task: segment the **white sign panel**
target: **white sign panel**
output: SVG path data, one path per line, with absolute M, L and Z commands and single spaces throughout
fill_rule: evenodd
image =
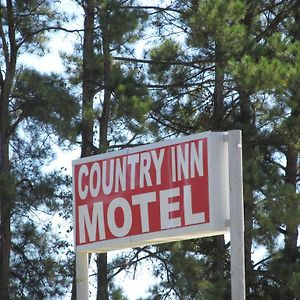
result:
M 229 210 L 228 197 L 228 144 L 226 140 L 227 132 L 208 132 L 153 144 L 89 157 L 73 161 L 73 185 L 75 242 L 77 251 L 90 252 L 105 252 L 112 250 L 199 237 L 223 234 L 228 231 Z

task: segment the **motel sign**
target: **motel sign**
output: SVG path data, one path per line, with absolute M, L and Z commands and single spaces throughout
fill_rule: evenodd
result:
M 230 179 L 234 171 L 230 165 L 230 149 L 235 148 L 230 141 L 234 136 L 239 140 L 240 136 L 238 131 L 231 132 L 208 132 L 133 148 L 87 157 L 73 161 L 74 236 L 77 270 L 78 299 L 88 299 L 88 292 L 87 254 L 94 252 L 106 252 L 113 250 L 208 236 L 223 234 L 231 230 L 230 216 L 231 208 L 229 199 L 231 194 Z M 238 183 L 233 180 L 233 189 Z M 243 225 L 239 230 L 243 232 Z

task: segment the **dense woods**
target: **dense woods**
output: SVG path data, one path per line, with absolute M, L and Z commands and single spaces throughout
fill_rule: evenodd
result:
M 72 210 L 71 177 L 64 170 L 66 162 L 61 162 L 61 169 L 49 170 L 44 168 L 55 158 L 54 145 L 58 145 L 62 150 L 80 148 L 82 157 L 209 130 L 241 129 L 243 133 L 246 291 L 247 299 L 300 299 L 300 209 L 299 186 L 300 114 L 300 2 L 295 0 L 214 0 L 139 1 L 135 0 L 70 0 L 52 1 L 38 0 L 22 1 L 2 0 L 0 10 L 0 260 L 0 299 L 50 299 L 55 296 L 75 299 L 74 262 L 73 248 L 69 241 L 72 236 Z M 106 254 L 99 254 L 90 261 L 96 265 L 95 281 L 97 288 L 96 299 L 129 299 L 114 278 L 121 272 L 151 262 L 153 274 L 158 279 L 156 284 L 149 283 L 149 293 L 143 300 L 166 299 L 230 299 L 230 242 L 220 236 L 134 249 L 120 253 L 109 263 Z M 62 32 L 74 40 L 73 53 L 60 53 L 66 71 L 62 74 L 46 73 L 22 64 L 22 54 L 42 56 L 49 50 L 49 40 Z M 66 224 L 60 233 L 57 228 L 55 219 Z M 67 10 L 68 3 L 77 9 L 71 12 Z

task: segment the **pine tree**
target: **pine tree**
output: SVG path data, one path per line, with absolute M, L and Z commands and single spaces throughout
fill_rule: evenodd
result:
M 47 224 L 41 227 L 42 219 L 48 214 L 60 210 L 65 206 L 63 199 L 69 199 L 69 195 L 60 188 L 71 180 L 64 179 L 59 172 L 51 174 L 43 173 L 42 168 L 51 158 L 51 138 L 54 134 L 64 140 L 68 137 L 72 139 L 71 129 L 75 124 L 73 119 L 78 110 L 75 97 L 71 95 L 69 90 L 62 79 L 55 75 L 42 75 L 32 70 L 27 70 L 20 67 L 18 61 L 20 54 L 26 51 L 42 54 L 45 48 L 46 34 L 51 28 L 57 28 L 61 25 L 57 20 L 63 20 L 62 15 L 53 11 L 54 1 L 28 1 L 24 2 L 8 0 L 0 6 L 1 67 L 0 78 L 0 183 L 0 212 L 1 216 L 0 237 L 0 281 L 1 299 L 22 299 L 30 297 L 38 299 L 60 294 L 64 292 L 63 287 L 68 281 L 66 265 L 61 265 L 57 256 L 58 249 L 64 250 L 67 244 L 49 233 L 50 228 Z M 62 98 L 66 106 L 62 107 Z
M 298 163 L 298 153 L 294 143 L 298 138 L 294 129 L 295 137 L 287 135 L 287 131 L 281 132 L 282 128 L 295 128 L 297 121 L 296 104 L 290 105 L 292 99 L 296 99 L 292 81 L 287 79 L 290 72 L 297 81 L 297 71 L 288 64 L 288 58 L 298 62 L 297 51 L 292 54 L 286 48 L 287 41 L 291 38 L 287 26 L 295 31 L 295 27 L 290 24 L 296 24 L 298 7 L 297 1 L 266 1 L 262 2 L 254 1 L 179 1 L 166 8 L 157 9 L 156 24 L 165 25 L 158 28 L 160 35 L 171 36 L 175 26 L 177 30 L 177 38 L 169 38 L 150 51 L 150 59 L 144 61 L 150 64 L 151 87 L 157 88 L 154 94 L 155 104 L 152 116 L 165 136 L 191 133 L 202 130 L 239 128 L 243 130 L 244 152 L 244 188 L 246 233 L 245 238 L 247 294 L 247 299 L 256 299 L 278 295 L 277 283 L 281 288 L 282 297 L 297 297 L 297 293 L 289 288 L 298 279 L 297 262 L 299 250 L 297 246 L 298 224 L 296 187 Z M 287 260 L 282 264 L 283 275 L 272 282 L 271 278 L 277 278 L 275 270 L 279 265 L 276 256 L 282 261 L 278 252 L 274 251 L 279 231 L 285 235 L 285 244 L 282 254 L 285 259 L 294 257 L 293 267 L 289 270 Z M 208 261 L 212 260 L 209 267 L 214 269 L 219 255 L 211 256 L 217 245 L 202 241 L 195 243 Z M 260 245 L 267 248 L 274 260 L 267 259 L 253 265 L 252 249 L 259 240 Z M 208 287 L 204 293 L 209 292 L 214 297 L 219 299 L 228 297 L 228 283 L 224 282 L 227 272 L 225 266 L 223 284 L 219 281 L 210 291 Z M 278 216 L 278 201 L 283 201 L 283 208 L 293 215 L 292 221 L 285 220 L 274 222 L 274 216 Z M 281 164 L 275 156 L 281 153 L 287 158 L 287 166 L 280 169 L 275 167 Z M 267 209 L 274 200 L 274 209 L 267 213 Z M 261 195 L 267 189 L 270 193 L 270 198 Z M 216 283 L 214 275 L 206 280 Z M 291 43 L 290 47 L 295 51 L 297 43 Z M 285 112 L 292 115 L 288 118 L 284 117 Z M 226 252 L 223 252 L 223 258 L 226 264 Z M 265 223 L 267 218 L 269 226 L 264 229 Z M 280 193 L 276 196 L 274 192 L 277 188 Z M 271 240 L 263 241 L 270 234 Z M 268 232 L 271 225 L 274 233 Z M 178 39 L 178 29 L 182 36 Z M 287 224 L 286 228 L 277 224 Z M 162 286 L 166 287 L 167 282 L 163 282 Z M 283 279 L 290 272 L 291 276 Z M 257 270 L 258 265 L 264 269 Z M 223 249 L 228 245 L 221 244 Z M 174 263 L 169 262 L 171 269 Z M 271 184 L 266 186 L 269 179 Z M 285 175 L 282 179 L 282 170 Z M 288 215 L 282 212 L 281 216 Z
M 101 1 L 97 2 L 90 0 L 81 2 L 84 13 L 84 35 L 82 49 L 82 59 L 75 55 L 65 58 L 75 63 L 75 67 L 72 79 L 74 83 L 82 83 L 82 139 L 81 156 L 83 157 L 124 147 L 137 140 L 143 131 L 146 120 L 146 115 L 151 104 L 147 89 L 143 82 L 143 78 L 139 78 L 135 69 L 113 61 L 113 56 L 132 51 L 129 46 L 137 39 L 140 23 L 144 16 L 141 12 L 135 13 L 132 8 L 134 1 Z M 97 299 L 109 299 L 109 272 L 106 253 L 97 255 Z M 77 73 L 78 61 L 81 68 L 81 74 Z M 75 297 L 75 290 L 71 296 Z

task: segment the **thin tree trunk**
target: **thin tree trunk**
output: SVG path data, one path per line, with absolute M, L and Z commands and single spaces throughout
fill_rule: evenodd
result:
M 93 115 L 93 100 L 95 93 L 95 86 L 92 69 L 95 57 L 93 48 L 94 42 L 94 30 L 95 8 L 95 0 L 86 0 L 83 4 L 84 9 L 85 13 L 84 24 L 83 57 L 82 85 L 82 133 L 81 131 L 82 138 L 81 153 L 81 157 L 86 157 L 94 154 L 93 151 L 93 128 L 94 124 Z M 72 286 L 72 291 L 71 300 L 76 300 L 76 274 L 74 274 Z M 76 268 L 74 268 L 74 273 L 76 273 Z
M 8 39 L 6 39 L 3 28 L 2 15 L 2 10 L 1 12 L 0 19 L 2 47 L 5 61 L 5 79 L 2 74 L 2 70 L 0 70 L 0 83 L 1 87 L 0 96 L 0 189 L 1 187 L 0 194 L 0 291 L 2 299 L 10 299 L 9 292 L 10 270 L 9 271 L 10 262 L 11 240 L 11 215 L 14 201 L 13 196 L 14 183 L 10 180 L 11 176 L 9 166 L 9 140 L 10 136 L 8 104 L 16 69 L 17 51 L 18 50 L 15 38 L 15 27 L 12 0 L 7 0 Z
M 111 106 L 111 67 L 110 44 L 109 28 L 108 17 L 108 13 L 106 7 L 102 7 L 100 12 L 102 21 L 101 25 L 102 33 L 102 41 L 104 65 L 104 72 L 103 76 L 104 84 L 105 88 L 101 115 L 99 119 L 100 123 L 99 140 L 99 147 L 101 153 L 106 152 L 108 147 L 108 133 L 110 116 Z M 107 253 L 101 253 L 97 255 L 97 279 L 98 285 L 97 296 L 97 300 L 108 300 L 108 272 L 107 257 Z
M 289 223 L 286 227 L 285 243 L 284 252 L 284 259 L 288 264 L 292 263 L 296 263 L 299 254 L 298 253 L 297 240 L 298 242 L 298 221 L 295 217 L 295 219 L 291 219 Z M 286 183 L 290 185 L 296 194 L 296 188 L 298 168 L 298 151 L 289 146 L 287 152 L 286 157 L 287 161 L 286 172 L 285 179 L 286 177 Z M 287 211 L 291 216 L 295 210 L 296 212 L 299 204 L 297 202 L 287 201 L 288 204 Z
M 10 254 L 11 234 L 10 229 L 11 207 L 11 203 L 12 199 L 10 199 L 8 193 L 10 188 L 6 185 L 10 183 L 5 179 L 9 178 L 9 166 L 8 143 L 7 135 L 8 133 L 8 122 L 7 99 L 1 96 L 0 103 L 0 162 L 0 189 L 1 187 L 0 196 L 0 263 L 0 283 L 1 299 L 9 299 L 9 281 L 10 275 L 9 268 Z
M 215 83 L 213 99 L 214 108 L 213 113 L 213 130 L 225 130 L 223 121 L 225 112 L 224 107 L 224 75 L 223 58 L 221 46 L 216 42 L 215 57 Z M 218 284 L 217 295 L 218 299 L 224 299 L 225 295 L 225 261 L 226 251 L 224 235 L 220 235 L 213 238 L 216 249 L 216 256 L 214 259 L 214 264 L 213 268 L 215 272 L 214 275 L 213 281 Z
M 112 94 L 111 85 L 111 64 L 110 45 L 109 28 L 107 12 L 103 10 L 102 15 L 102 40 L 103 50 L 104 68 L 104 72 L 103 76 L 105 89 L 104 92 L 104 97 L 102 109 L 102 113 L 100 119 L 100 127 L 99 144 L 101 152 L 106 152 L 108 144 L 108 132 L 110 115 L 111 107 L 111 92 Z
M 250 298 L 251 293 L 251 289 L 254 285 L 255 278 L 255 274 L 253 272 L 253 265 L 251 255 L 252 251 L 253 225 L 253 221 L 255 206 L 254 202 L 253 195 L 252 187 L 245 184 L 244 187 L 244 209 L 245 231 L 245 264 L 246 286 L 246 298 Z M 240 104 L 240 122 L 244 137 L 244 144 L 247 144 L 247 137 L 252 137 L 255 130 L 252 123 L 250 96 L 243 88 L 239 88 Z M 244 180 L 248 175 L 247 169 L 253 158 L 253 154 L 252 149 L 249 149 L 249 147 L 243 147 L 244 175 Z
M 108 294 L 108 272 L 107 257 L 107 253 L 101 253 L 97 255 L 97 300 L 107 300 L 109 299 Z
M 292 144 L 288 146 L 286 157 L 287 161 L 285 178 L 286 176 L 286 183 L 291 185 L 295 193 L 296 193 L 297 180 L 299 175 L 298 173 L 299 169 L 299 165 L 298 161 L 299 153 L 296 144 L 300 141 L 298 136 L 293 137 L 293 132 L 292 134 Z M 290 223 L 286 228 L 285 244 L 284 253 L 284 257 L 287 263 L 296 263 L 297 258 L 299 255 L 299 251 L 297 246 L 298 236 L 298 223 L 296 219 L 292 219 Z M 290 118 L 293 123 L 295 120 L 299 120 L 300 114 L 300 106 L 299 102 L 300 96 L 300 92 L 297 83 L 292 90 L 292 94 L 293 102 L 298 104 L 292 109 Z M 295 29 L 293 33 L 293 37 L 295 41 L 300 41 L 300 7 L 299 2 L 293 12 L 295 20 Z M 288 211 L 292 213 L 298 210 L 299 202 L 294 201 L 290 203 L 291 207 L 288 207 Z M 299 126 L 295 123 L 295 127 Z
M 213 118 L 213 130 L 220 130 L 220 129 L 224 130 L 224 123 L 223 123 L 225 111 L 224 108 L 224 80 L 223 53 L 220 46 L 216 42 L 215 57 L 215 85 L 213 99 L 214 103 Z
M 298 128 L 298 122 L 300 115 L 300 105 L 299 101 L 300 97 L 300 91 L 296 82 L 291 90 L 292 100 L 295 104 L 292 108 L 291 114 L 289 118 L 291 123 L 291 136 L 289 145 L 287 146 L 286 157 L 287 162 L 285 170 L 285 181 L 296 195 L 297 191 L 297 181 L 299 177 L 299 147 L 297 144 L 299 143 Z M 299 250 L 297 246 L 299 234 L 298 231 L 298 219 L 291 217 L 286 225 L 285 244 L 283 254 L 287 266 L 292 266 L 292 269 L 295 269 L 299 258 Z M 295 20 L 295 27 L 293 33 L 293 37 L 294 41 L 300 41 L 300 7 L 299 3 L 294 7 L 293 13 Z M 294 198 L 286 201 L 287 205 L 286 210 L 288 215 L 291 216 L 299 209 L 299 201 Z M 287 297 L 287 299 L 295 299 L 295 294 Z
M 82 140 L 81 157 L 89 156 L 93 154 L 93 128 L 94 124 L 93 107 L 93 100 L 95 93 L 95 82 L 93 74 L 94 64 L 95 58 L 93 46 L 94 46 L 94 30 L 95 8 L 95 0 L 87 0 L 85 4 L 84 34 L 83 55 L 83 62 L 82 85 Z

